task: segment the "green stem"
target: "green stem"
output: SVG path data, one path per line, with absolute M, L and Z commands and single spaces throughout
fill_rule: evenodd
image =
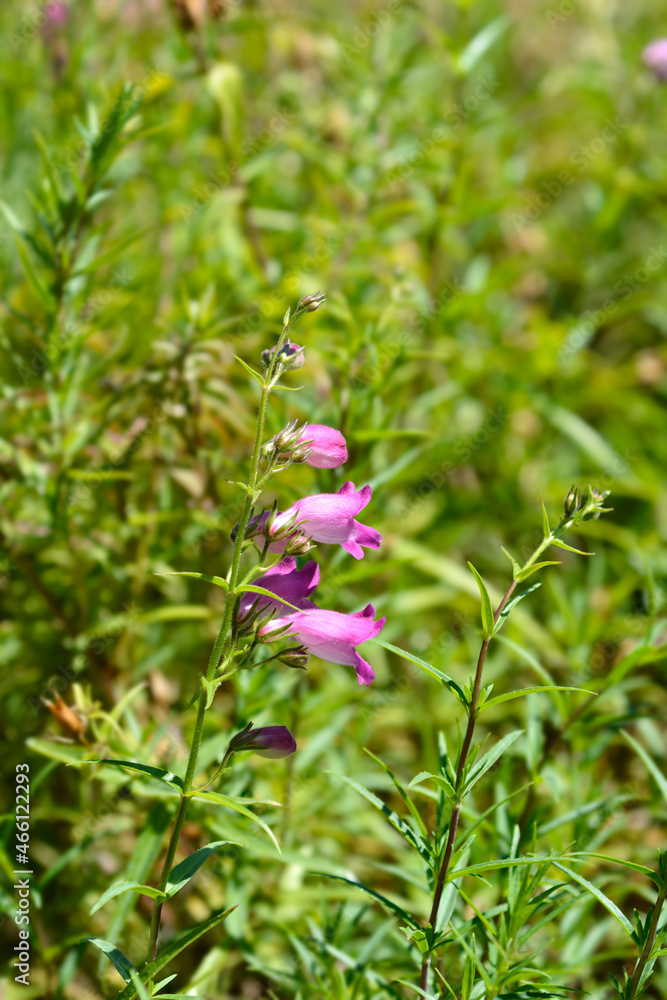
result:
M 648 934 L 641 953 L 638 959 L 633 973 L 630 992 L 628 1000 L 635 1000 L 643 974 L 645 968 L 650 959 L 655 942 L 658 928 L 658 924 L 667 893 L 667 887 L 660 890 L 653 912 Z
M 256 496 L 258 473 L 269 396 L 278 374 L 278 356 L 290 329 L 298 317 L 298 313 L 292 322 L 284 327 L 265 376 L 258 409 L 255 438 L 245 501 L 235 541 L 223 620 L 208 662 L 205 677 L 209 683 L 214 680 L 221 656 L 229 652 L 229 645 L 232 640 L 232 624 L 241 557 L 249 518 Z M 189 803 L 203 734 L 208 690 L 202 683 L 199 696 L 195 728 L 180 799 L 158 885 L 159 890 L 164 892 L 173 863 Z M 163 902 L 155 900 L 151 919 L 147 963 L 153 962 L 157 954 L 160 924 Z M 227 763 L 227 754 L 220 769 Z
M 456 776 L 456 797 L 453 808 L 443 857 L 436 883 L 431 911 L 428 921 L 434 936 L 442 896 L 454 850 L 462 804 L 464 796 L 461 788 L 464 772 L 471 746 L 475 728 L 485 662 L 492 636 L 487 636 L 482 643 L 477 662 L 473 689 L 468 711 L 468 719 L 459 757 Z M 521 572 L 533 565 L 545 549 L 552 543 L 555 533 L 547 535 L 522 567 Z M 427 991 L 430 972 L 432 952 L 428 951 L 423 957 L 421 969 L 420 986 L 423 991 Z M 513 580 L 494 613 L 494 622 L 497 622 L 517 586 L 517 579 Z

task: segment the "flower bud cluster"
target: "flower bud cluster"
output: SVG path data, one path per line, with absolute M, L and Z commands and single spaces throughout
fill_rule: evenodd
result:
M 272 459 L 281 465 L 294 464 L 299 464 L 307 461 L 311 453 L 310 442 L 302 441 L 307 425 L 299 425 L 298 420 L 292 420 L 277 435 L 264 445 L 263 450 L 264 456 L 268 459 Z
M 304 348 L 301 346 L 288 340 L 280 349 L 277 359 L 278 363 L 288 370 L 293 370 L 300 369 L 305 364 Z M 277 345 L 273 348 L 263 350 L 261 354 L 261 363 L 265 369 L 269 369 L 277 349 Z
M 605 500 L 610 491 L 601 491 L 589 485 L 587 496 L 582 489 L 573 485 L 566 497 L 564 503 L 564 520 L 570 525 L 576 525 L 582 522 L 599 518 L 600 514 L 612 510 L 603 506 Z

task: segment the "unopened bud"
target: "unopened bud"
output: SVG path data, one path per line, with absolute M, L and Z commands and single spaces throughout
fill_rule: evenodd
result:
M 313 546 L 311 543 L 312 539 L 308 536 L 297 533 L 288 539 L 284 551 L 284 556 L 302 556 L 309 552 Z
M 309 660 L 308 650 L 303 646 L 298 646 L 285 649 L 278 655 L 277 659 L 284 664 L 292 668 L 305 669 Z
M 581 495 L 581 490 L 573 485 L 566 497 L 564 501 L 564 512 L 566 517 L 571 517 L 580 509 Z
M 296 741 L 287 727 L 283 726 L 267 726 L 254 729 L 251 722 L 245 729 L 235 735 L 229 743 L 228 752 L 238 752 L 244 750 L 252 751 L 263 757 L 275 759 L 286 757 L 294 753 L 297 748 Z
M 293 450 L 290 455 L 291 462 L 294 464 L 300 464 L 307 461 L 311 453 L 311 449 L 304 445 Z
M 288 341 L 281 348 L 278 357 L 278 362 L 286 369 L 293 370 L 301 368 L 305 364 L 304 347 L 292 342 Z M 265 349 L 261 355 L 261 361 L 263 366 L 268 369 L 270 366 L 277 347 L 270 349 Z
M 310 312 L 316 311 L 325 300 L 326 296 L 325 293 L 314 293 L 304 297 L 297 303 L 297 312 L 302 310 Z

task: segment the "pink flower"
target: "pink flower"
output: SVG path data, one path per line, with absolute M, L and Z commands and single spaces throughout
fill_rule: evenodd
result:
M 645 65 L 652 69 L 657 76 L 663 80 L 667 80 L 667 38 L 663 38 L 655 41 L 648 45 L 642 52 L 642 59 Z
M 287 510 L 275 517 L 271 530 L 272 535 L 289 521 L 293 514 L 297 514 L 295 525 L 300 533 L 312 537 L 314 541 L 332 544 L 339 544 L 355 558 L 362 559 L 364 555 L 362 546 L 376 549 L 380 547 L 382 536 L 378 531 L 354 520 L 355 515 L 367 506 L 372 496 L 372 488 L 367 486 L 357 492 L 354 483 L 347 481 L 336 494 L 327 493 L 312 495 L 299 500 Z M 282 551 L 285 546 L 285 538 L 271 545 L 271 551 Z
M 340 431 L 325 425 L 313 424 L 307 424 L 299 440 L 310 449 L 310 453 L 306 459 L 307 464 L 317 468 L 335 468 L 347 461 L 348 456 L 345 438 Z
M 52 0 L 54 1 L 46 4 L 45 12 L 49 20 L 53 24 L 64 24 L 67 22 L 68 12 L 66 4 L 66 0 Z
M 329 610 L 316 609 L 273 620 L 265 629 L 269 630 L 290 623 L 290 635 L 295 635 L 298 639 L 311 653 L 328 662 L 350 665 L 354 667 L 360 684 L 369 685 L 374 679 L 374 672 L 370 664 L 360 656 L 355 647 L 364 642 L 377 636 L 383 628 L 386 621 L 386 617 L 373 621 L 375 609 L 370 603 L 363 611 L 351 614 L 346 614 Z
M 314 608 L 314 604 L 308 599 L 320 581 L 320 569 L 316 561 L 310 561 L 301 570 L 297 570 L 295 557 L 287 557 L 275 567 L 255 580 L 254 584 L 274 593 L 277 599 L 273 601 L 267 597 L 248 592 L 242 596 L 238 617 L 243 618 L 257 600 L 259 609 L 276 607 L 284 614 L 289 611 L 282 602 L 281 599 L 296 607 L 304 610 Z

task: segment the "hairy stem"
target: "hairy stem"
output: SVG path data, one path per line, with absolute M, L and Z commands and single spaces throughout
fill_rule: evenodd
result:
M 281 334 L 263 383 L 257 417 L 255 438 L 244 505 L 235 540 L 223 620 L 206 668 L 205 679 L 209 683 L 214 680 L 220 659 L 233 644 L 232 627 L 240 565 L 246 530 L 256 495 L 258 473 L 268 400 L 279 367 L 278 355 L 290 328 L 287 324 Z M 206 685 L 202 683 L 199 695 L 196 722 L 178 809 L 171 832 L 158 886 L 159 890 L 164 892 L 173 863 L 189 803 L 203 734 L 208 692 Z M 148 948 L 147 963 L 154 961 L 158 949 L 160 923 L 163 903 L 156 899 L 153 906 Z

